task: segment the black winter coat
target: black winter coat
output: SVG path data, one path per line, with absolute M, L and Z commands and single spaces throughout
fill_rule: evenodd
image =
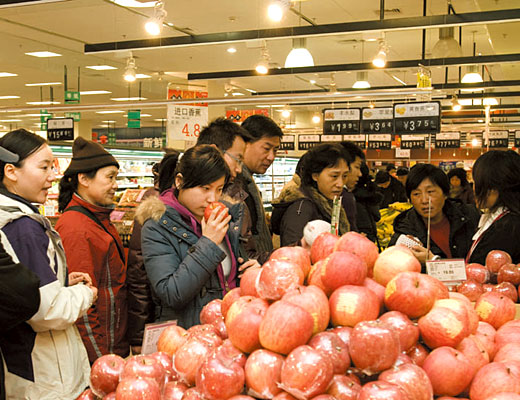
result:
M 379 207 L 382 208 L 387 208 L 391 204 L 398 202 L 408 202 L 405 189 L 403 185 L 395 178 L 391 176 L 390 181 L 390 185 L 386 188 L 378 188 L 378 190 L 383 196 L 382 200 Z
M 377 191 L 377 186 L 371 182 L 370 184 L 362 187 L 356 188 L 353 192 L 356 199 L 356 206 L 357 210 L 356 217 L 358 232 L 365 233 L 370 240 L 377 243 L 377 229 L 376 222 L 380 220 L 381 217 L 379 209 L 379 205 L 383 196 Z

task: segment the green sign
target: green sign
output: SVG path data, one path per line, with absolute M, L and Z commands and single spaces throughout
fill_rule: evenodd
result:
M 109 129 L 108 135 L 108 139 L 107 143 L 110 145 L 115 145 L 116 143 L 116 135 L 115 131 L 110 131 Z
M 43 109 L 41 110 L 40 111 L 40 130 L 45 131 L 47 130 L 47 120 L 50 118 L 52 118 L 52 114 L 47 111 L 48 110 Z
M 66 112 L 65 115 L 66 118 L 73 118 L 75 122 L 80 121 L 81 117 L 81 113 L 79 112 Z
M 140 128 L 141 126 L 141 121 L 139 120 L 128 120 L 128 125 L 127 123 L 128 128 Z
M 64 99 L 66 104 L 76 104 L 80 102 L 80 92 L 78 91 L 72 91 L 66 90 L 65 93 L 65 99 Z
M 141 111 L 139 110 L 129 110 L 127 114 L 128 121 L 127 122 L 127 127 L 130 128 L 140 128 L 141 126 Z
M 129 110 L 128 113 L 128 119 L 131 120 L 140 120 L 141 118 L 141 111 L 139 110 Z

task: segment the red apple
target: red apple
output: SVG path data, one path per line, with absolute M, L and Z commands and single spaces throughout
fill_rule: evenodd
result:
M 252 397 L 247 395 L 237 395 L 229 398 L 229 400 L 256 400 Z
M 482 284 L 474 280 L 468 279 L 467 281 L 463 282 L 456 287 L 457 292 L 462 294 L 466 296 L 471 302 L 475 302 L 484 292 L 484 288 Z
M 351 334 L 349 348 L 351 357 L 353 364 L 365 374 L 370 376 L 392 367 L 401 351 L 398 334 L 388 325 L 384 322 L 379 320 L 373 321 L 364 321 L 355 325 Z
M 400 346 L 401 351 L 407 351 L 416 344 L 419 338 L 419 328 L 404 314 L 400 312 L 396 311 L 390 311 L 380 316 L 378 320 L 385 322 L 389 326 L 397 333 L 399 338 Z
M 474 367 L 476 371 L 485 365 L 489 363 L 490 359 L 488 354 L 484 346 L 478 337 L 474 335 L 470 335 L 462 340 L 459 344 L 456 349 L 465 355 L 467 359 L 471 362 Z
M 486 268 L 493 274 L 497 274 L 502 266 L 506 264 L 511 264 L 512 260 L 510 255 L 504 251 L 498 250 L 492 250 L 487 254 L 485 262 Z
M 468 326 L 470 334 L 474 334 L 478 328 L 479 316 L 471 305 L 468 306 L 467 302 L 458 299 L 452 298 L 450 299 L 441 299 L 436 301 L 433 307 L 442 307 L 449 308 L 453 310 L 459 314 L 461 318 L 468 321 Z
M 520 285 L 520 268 L 518 265 L 512 264 L 506 264 L 501 267 L 498 273 L 497 280 L 498 283 L 509 282 L 516 286 Z
M 372 279 L 367 277 L 363 282 L 363 286 L 364 286 L 376 294 L 377 298 L 378 298 L 380 306 L 380 310 L 382 310 L 384 306 L 385 287 Z
M 378 381 L 369 382 L 363 386 L 359 394 L 358 400 L 409 400 L 409 398 L 405 392 L 398 386 L 388 382 L 378 380 Z
M 210 324 L 203 324 L 201 325 L 195 325 L 189 328 L 187 332 L 188 334 L 188 339 L 196 338 L 206 342 L 212 346 L 217 347 L 221 345 L 223 341 L 219 334 L 217 328 Z
M 325 293 L 327 297 L 333 292 L 324 286 L 321 277 L 322 271 L 326 264 L 326 259 L 324 259 L 319 261 L 312 266 L 308 276 L 307 281 L 308 285 L 313 285 L 319 287 Z
M 248 268 L 243 274 L 240 281 L 241 296 L 252 296 L 259 297 L 256 288 L 256 283 L 258 276 L 262 270 L 262 268 L 257 267 L 255 268 Z
M 282 300 L 295 304 L 303 308 L 309 312 L 313 318 L 314 322 L 313 329 L 313 334 L 323 331 L 327 328 L 330 317 L 330 312 L 328 299 L 324 292 L 319 287 L 312 285 L 308 286 L 299 286 L 287 292 L 282 298 Z
M 179 347 L 183 345 L 186 341 L 188 337 L 187 332 L 185 329 L 177 325 L 173 325 L 164 329 L 161 333 L 158 339 L 157 344 L 157 350 L 164 352 L 171 356 L 173 356 Z
M 321 280 L 325 287 L 332 291 L 344 285 L 362 285 L 367 275 L 367 267 L 365 261 L 355 254 L 343 251 L 334 251 L 326 260 L 325 265 L 321 270 L 322 273 Z
M 222 311 L 222 299 L 214 299 L 204 306 L 200 314 L 200 320 L 201 324 L 211 324 L 217 329 L 219 336 L 223 339 L 227 339 L 227 332 Z
M 278 386 L 280 382 L 280 377 L 282 365 L 284 361 L 284 357 L 276 353 L 263 349 L 259 349 L 250 354 L 246 362 L 245 369 L 245 373 L 246 385 L 248 389 L 248 394 L 256 398 L 263 399 L 271 399 L 282 391 Z
M 421 264 L 409 250 L 401 246 L 391 246 L 382 252 L 377 259 L 374 265 L 373 276 L 374 280 L 384 286 L 386 286 L 398 273 L 407 271 L 414 272 L 421 272 Z
M 155 400 L 161 400 L 161 389 L 155 380 L 144 378 L 125 378 L 127 379 L 122 379 L 118 385 L 116 392 L 116 400 L 140 399 Z
M 311 337 L 314 325 L 314 321 L 310 313 L 301 307 L 297 305 L 281 300 L 270 305 L 260 325 L 259 336 L 261 345 L 268 350 L 287 355 L 295 348 L 306 343 Z
M 165 381 L 167 382 L 178 379 L 177 373 L 173 368 L 173 359 L 167 353 L 163 352 L 156 352 L 148 355 L 155 359 L 163 366 L 165 373 Z
M 365 261 L 367 268 L 367 272 L 369 276 L 372 276 L 372 272 L 375 262 L 379 255 L 379 251 L 377 245 L 364 236 L 354 231 L 350 231 L 341 236 L 339 240 L 335 243 L 334 251 L 344 251 L 352 253 L 360 257 Z
M 324 259 L 330 255 L 334 251 L 334 247 L 336 243 L 339 239 L 339 237 L 328 232 L 323 232 L 317 236 L 313 243 L 311 247 L 311 251 L 310 255 L 312 264 Z
M 417 343 L 408 350 L 406 354 L 412 359 L 413 363 L 421 367 L 429 353 L 427 349 L 422 345 L 421 344 Z
M 508 282 L 504 282 L 497 284 L 493 289 L 494 292 L 500 293 L 508 297 L 514 302 L 516 303 L 518 300 L 518 296 L 517 289 L 512 283 Z
M 493 292 L 489 292 L 480 296 L 475 305 L 475 309 L 482 321 L 490 323 L 495 329 L 497 329 L 508 321 L 513 320 L 516 314 L 515 303 L 508 297 L 499 293 Z
M 273 396 L 273 400 L 297 400 L 295 397 L 284 391 L 282 391 L 274 397 Z
M 115 391 L 119 382 L 121 373 L 124 369 L 125 361 L 122 357 L 114 354 L 108 354 L 100 357 L 93 363 L 90 375 L 90 386 L 94 394 L 99 397 L 103 397 L 110 393 Z
M 322 394 L 317 396 L 316 396 L 311 399 L 313 400 L 338 400 L 335 397 L 328 394 Z
M 500 348 L 495 355 L 494 362 L 515 361 L 520 362 L 520 340 L 519 342 L 511 343 L 506 344 Z
M 209 218 L 214 209 L 219 208 L 217 209 L 221 209 L 215 214 L 218 215 L 222 213 L 225 213 L 224 217 L 227 217 L 228 213 L 228 209 L 223 203 L 219 202 L 212 202 L 205 208 L 204 213 L 204 219 L 207 221 Z
M 489 356 L 489 360 L 492 361 L 496 353 L 497 349 L 495 342 L 496 331 L 494 327 L 488 323 L 481 321 L 479 321 L 478 327 L 475 336 L 481 342 Z
M 196 380 L 196 386 L 203 396 L 209 400 L 226 400 L 230 397 L 240 394 L 243 388 L 245 381 L 244 369 L 239 364 L 217 352 L 214 352 L 206 358 L 201 365 L 197 373 Z
M 308 343 L 309 346 L 323 353 L 323 355 L 329 358 L 333 365 L 333 370 L 334 374 L 345 374 L 350 364 L 349 348 L 338 335 L 329 331 L 327 332 L 321 332 L 313 336 Z
M 472 280 L 483 284 L 488 282 L 490 278 L 490 273 L 488 269 L 484 266 L 480 264 L 476 263 L 471 263 L 466 265 L 466 276 L 468 280 Z
M 203 396 L 199 390 L 195 387 L 192 387 L 187 390 L 186 391 L 182 399 L 183 400 L 205 400 Z
M 299 246 L 294 246 L 292 247 L 282 247 L 277 249 L 270 255 L 269 260 L 274 260 L 274 259 L 291 262 L 295 263 L 300 266 L 306 278 L 311 268 L 311 264 L 309 251 Z
M 333 397 L 338 400 L 357 400 L 361 390 L 361 386 L 359 382 L 359 378 L 354 379 L 351 377 L 343 375 L 334 375 L 330 384 L 326 392 Z
M 224 319 L 225 319 L 228 311 L 232 304 L 241 297 L 241 287 L 237 287 L 232 289 L 228 292 L 226 294 L 222 300 L 221 307 L 221 312 Z M 241 278 L 241 282 L 242 284 L 242 280 Z
M 137 355 L 129 358 L 126 362 L 120 376 L 120 380 L 137 379 L 147 379 L 154 380 L 162 392 L 166 379 L 166 374 L 161 362 L 152 357 L 143 355 Z
M 409 356 L 405 353 L 400 353 L 395 362 L 393 366 L 398 366 L 405 363 L 414 363 L 410 356 Z
M 262 267 L 256 283 L 256 289 L 259 296 L 261 298 L 272 301 L 281 299 L 286 292 L 304 283 L 304 274 L 300 266 L 293 262 L 278 260 L 274 259 L 266 262 Z
M 377 296 L 370 290 L 363 286 L 345 285 L 335 290 L 329 298 L 331 321 L 334 326 L 353 326 L 362 321 L 372 320 L 376 319 L 379 313 L 379 302 Z
M 192 338 L 177 350 L 174 360 L 175 369 L 178 373 L 182 382 L 186 383 L 189 386 L 193 386 L 195 383 L 197 371 L 202 363 L 206 358 L 217 346 L 211 344 L 198 338 Z
M 508 322 L 500 327 L 496 332 L 494 338 L 497 348 L 497 350 L 502 347 L 509 343 L 520 343 L 520 320 L 514 320 L 509 322 Z
M 255 350 L 261 347 L 258 335 L 260 324 L 269 306 L 268 301 L 252 296 L 243 296 L 236 300 L 232 305 L 227 314 L 225 322 L 229 338 L 233 345 L 241 351 L 246 353 L 250 353 Z
M 350 342 L 350 338 L 353 327 L 341 326 L 329 330 L 332 332 L 338 335 L 343 342 L 348 346 Z
M 520 394 L 520 363 L 510 362 L 493 362 L 486 365 L 479 370 L 476 374 L 471 385 L 469 393 L 471 400 L 486 400 L 491 396 L 503 392 L 510 392 Z
M 493 284 L 484 284 L 482 285 L 483 291 L 484 293 L 493 291 L 495 285 Z
M 463 316 L 459 313 L 451 309 L 443 307 L 433 307 L 429 313 L 419 319 L 418 324 L 421 336 L 425 344 L 432 349 L 443 346 L 448 346 L 455 347 L 466 337 L 470 334 L 467 315 Z
M 451 396 L 456 396 L 462 393 L 468 387 L 476 372 L 474 365 L 466 358 L 464 354 L 450 347 L 444 346 L 436 349 L 431 352 L 426 359 L 422 367 L 430 379 L 433 389 L 435 395 L 440 396 L 444 395 Z
M 116 392 L 112 392 L 103 397 L 103 400 L 117 400 L 116 396 Z M 160 400 L 164 400 L 164 395 L 163 398 Z
M 226 339 L 215 351 L 219 353 L 223 357 L 227 358 L 239 364 L 244 369 L 246 361 L 247 358 L 245 354 L 235 347 L 229 339 Z
M 430 381 L 424 370 L 416 365 L 412 364 L 403 364 L 401 365 L 380 373 L 379 379 L 397 385 L 407 394 L 409 399 L 418 400 L 431 400 L 433 397 L 433 389 Z
M 188 390 L 188 386 L 180 382 L 171 381 L 166 383 L 164 389 L 163 396 L 163 400 L 182 400 L 184 393 Z
M 79 395 L 76 399 L 77 400 L 97 400 L 98 397 L 95 395 L 94 394 L 90 388 L 88 388 Z
M 486 400 L 520 400 L 520 394 L 518 394 L 511 392 L 500 392 L 502 393 L 495 394 L 491 396 L 486 398 Z
M 327 390 L 328 386 L 332 379 L 333 375 L 333 365 L 327 356 L 307 345 L 303 345 L 296 348 L 288 355 L 282 366 L 281 373 L 281 388 L 295 397 L 302 400 L 308 399 L 323 393 Z

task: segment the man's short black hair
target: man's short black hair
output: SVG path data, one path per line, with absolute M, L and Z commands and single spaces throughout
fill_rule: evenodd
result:
M 252 142 L 253 141 L 257 141 L 265 137 L 282 137 L 283 133 L 281 129 L 272 119 L 268 117 L 263 115 L 258 114 L 256 115 L 251 115 L 242 123 L 241 127 L 248 131 L 253 138 Z
M 220 117 L 213 121 L 206 127 L 201 132 L 197 141 L 196 145 L 205 144 L 216 145 L 218 149 L 224 152 L 232 147 L 234 141 L 237 136 L 242 138 L 246 143 L 252 141 L 253 139 L 249 132 L 231 120 Z
M 378 184 L 386 183 L 386 182 L 390 181 L 390 174 L 386 171 L 378 171 L 375 178 L 375 183 Z
M 411 199 L 411 192 L 417 188 L 427 177 L 432 183 L 440 187 L 445 195 L 449 196 L 450 186 L 448 178 L 444 171 L 438 167 L 431 164 L 416 164 L 410 171 L 407 178 L 405 186 L 407 197 Z
M 350 160 L 349 165 L 354 162 L 355 162 L 356 157 L 359 157 L 363 162 L 365 159 L 365 155 L 362 149 L 354 143 L 350 141 L 343 141 L 339 144 L 341 144 L 349 155 Z
M 389 163 L 389 164 L 386 165 L 386 171 L 389 172 L 392 170 L 395 170 L 396 168 L 394 164 Z
M 399 167 L 396 172 L 396 176 L 405 176 L 409 174 L 409 172 L 408 168 L 404 167 Z

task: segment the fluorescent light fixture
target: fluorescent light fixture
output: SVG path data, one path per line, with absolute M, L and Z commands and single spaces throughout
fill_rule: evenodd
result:
M 114 120 L 105 120 L 101 122 L 105 123 L 116 123 L 116 121 Z
M 433 58 L 439 58 L 462 57 L 462 51 L 458 42 L 454 38 L 454 27 L 445 27 L 439 29 L 439 41 L 435 45 L 432 50 L 432 54 Z
M 111 94 L 112 92 L 104 90 L 93 90 L 89 91 L 80 91 L 80 95 L 94 95 L 107 94 Z
M 8 119 L 4 120 L 0 120 L 0 122 L 5 123 L 18 122 L 22 122 L 22 120 L 20 119 Z
M 246 94 L 239 92 L 232 92 L 232 96 L 243 96 Z
M 47 86 L 60 85 L 63 83 L 59 82 L 42 82 L 40 83 L 27 83 L 24 85 L 28 87 L 39 86 Z
M 227 50 L 228 53 L 233 54 L 237 52 L 237 49 L 235 47 L 231 46 L 232 47 L 228 47 Z
M 478 70 L 478 66 L 476 65 L 470 65 L 468 68 L 467 72 L 463 77 L 461 81 L 463 83 L 482 83 L 483 79 L 481 75 Z
M 372 63 L 375 67 L 379 68 L 383 68 L 386 66 L 388 49 L 384 41 L 381 41 L 379 45 L 379 50 L 377 54 L 372 61 Z
M 141 112 L 140 117 L 151 117 L 151 115 L 149 114 L 144 114 L 142 113 Z M 129 116 L 126 114 L 124 115 L 122 116 L 126 118 Z
M 98 111 L 95 113 L 100 114 L 109 114 L 124 113 L 124 111 L 120 110 L 106 110 L 102 111 Z
M 154 1 L 145 2 L 141 2 L 136 0 L 109 0 L 112 2 L 116 4 L 124 7 L 135 8 L 151 8 L 155 6 L 156 2 Z
M 484 120 L 482 119 L 478 119 L 477 122 L 480 123 L 484 123 Z
M 483 105 L 488 106 L 494 106 L 498 105 L 498 100 L 495 98 L 484 98 L 483 101 Z
M 18 76 L 18 74 L 6 72 L 0 72 L 0 78 L 3 77 L 9 77 Z
M 3 95 L 5 96 L 0 96 L 0 100 L 15 99 L 20 98 L 20 96 L 10 95 Z
M 356 75 L 356 81 L 353 85 L 352 88 L 357 89 L 367 89 L 371 87 L 370 83 L 368 81 L 368 72 L 366 71 L 358 71 Z
M 298 38 L 293 40 L 292 45 L 292 49 L 289 53 L 286 59 L 284 67 L 286 68 L 303 67 L 314 66 L 314 61 L 312 55 L 306 47 L 306 38 Z
M 31 105 L 55 105 L 60 104 L 60 102 L 54 101 L 36 101 L 32 102 L 26 102 L 26 104 Z
M 155 119 L 152 121 L 161 122 L 168 120 L 165 118 L 156 118 L 158 119 Z
M 58 57 L 63 55 L 57 53 L 46 51 L 39 51 L 35 52 L 29 52 L 24 54 L 35 57 L 43 58 Z
M 151 78 L 151 76 L 150 75 L 138 73 L 138 74 L 135 75 L 136 79 L 142 79 Z
M 280 22 L 282 19 L 286 11 L 289 9 L 290 5 L 290 0 L 273 0 L 269 6 L 268 7 L 267 12 L 269 19 L 270 19 L 275 22 Z
M 38 114 L 26 114 L 22 116 L 24 117 L 35 117 L 48 116 L 52 115 L 49 113 L 42 113 Z
M 112 98 L 109 100 L 118 101 L 134 101 L 147 100 L 147 98 L 141 97 L 122 97 L 118 98 Z
M 87 66 L 84 68 L 101 71 L 106 70 L 114 70 L 118 68 L 108 65 L 94 65 L 92 66 Z

